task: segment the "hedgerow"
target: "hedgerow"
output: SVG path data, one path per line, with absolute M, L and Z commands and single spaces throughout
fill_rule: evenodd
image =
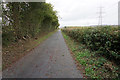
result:
M 120 61 L 119 63 L 120 59 L 120 36 L 119 32 L 120 32 L 118 29 L 118 27 L 106 26 L 104 27 L 88 27 L 72 28 L 66 28 L 62 30 L 62 31 L 68 35 L 72 38 L 76 40 L 76 41 L 86 45 L 87 47 L 93 51 L 96 51 L 96 54 L 104 56 L 109 59 L 112 60 L 117 61 L 119 65 Z

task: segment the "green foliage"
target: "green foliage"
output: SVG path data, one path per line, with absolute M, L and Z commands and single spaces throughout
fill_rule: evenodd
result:
M 8 45 L 8 43 L 16 42 L 21 39 L 30 37 L 34 37 L 44 33 L 47 33 L 53 31 L 58 28 L 59 24 L 58 21 L 57 12 L 53 10 L 53 6 L 50 4 L 41 2 L 35 3 L 37 2 L 10 2 L 6 3 L 3 3 L 7 5 L 6 6 L 2 5 L 3 7 L 3 12 L 2 16 L 3 20 L 3 27 L 2 29 L 3 33 L 2 37 L 3 35 L 3 46 L 6 45 Z
M 63 35 L 65 39 L 68 46 L 72 52 L 72 54 L 76 61 L 79 62 L 77 66 L 78 67 L 81 69 L 82 66 L 82 68 L 85 72 L 86 75 L 88 79 L 91 78 L 97 80 L 103 80 L 105 78 L 115 78 L 115 79 L 119 77 L 119 67 L 115 65 L 112 65 L 114 64 L 110 61 L 106 59 L 105 58 L 105 57 L 100 56 L 96 55 L 96 51 L 92 51 L 88 49 L 87 49 L 86 45 L 80 44 L 82 43 L 77 42 L 73 39 L 71 38 L 67 35 L 63 33 Z M 79 65 L 80 63 L 80 67 Z
M 120 61 L 120 40 L 119 36 L 120 36 L 119 32 L 118 27 L 115 27 L 108 26 L 104 27 L 82 27 L 77 29 L 75 28 L 67 28 L 63 29 L 63 33 L 64 32 L 72 38 L 77 41 L 81 43 L 86 45 L 87 47 L 93 51 L 96 51 L 96 53 L 101 55 L 104 56 L 105 56 L 109 59 L 117 61 Z

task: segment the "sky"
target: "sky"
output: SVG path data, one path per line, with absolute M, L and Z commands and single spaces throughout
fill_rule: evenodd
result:
M 2 21 L 2 17 L 0 17 L 0 25 Z
M 117 25 L 118 23 L 118 3 L 120 0 L 46 0 L 47 3 L 51 3 L 54 7 L 54 10 L 58 11 L 58 12 L 60 27 L 69 26 L 85 26 L 98 25 L 99 21 L 99 18 L 98 18 L 100 14 L 99 15 L 100 9 L 100 7 L 104 7 L 102 9 L 103 14 L 102 12 L 102 24 L 105 25 Z

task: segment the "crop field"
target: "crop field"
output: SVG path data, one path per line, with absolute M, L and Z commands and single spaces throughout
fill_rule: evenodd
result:
M 110 74 L 109 71 L 114 71 L 114 69 L 112 68 L 115 64 L 118 68 L 119 67 L 118 69 L 116 67 L 115 73 L 119 73 L 115 75 L 120 77 L 120 70 L 119 68 L 120 68 L 119 64 L 120 66 L 120 30 L 119 32 L 118 27 L 109 26 L 105 26 L 103 27 L 65 27 L 62 31 L 64 35 L 70 37 L 70 39 L 72 39 L 74 43 L 78 46 L 78 49 L 75 49 L 71 48 L 72 52 L 76 55 L 74 55 L 76 59 L 81 65 L 86 66 L 85 70 L 86 70 L 87 70 L 88 69 L 88 71 L 84 71 L 87 72 L 84 74 L 86 74 L 90 77 L 99 77 L 97 76 L 91 76 L 89 75 L 93 73 L 88 68 L 93 68 L 90 64 L 94 65 L 93 67 L 94 67 L 93 72 L 95 75 L 94 71 L 96 72 L 103 68 L 104 66 L 104 68 L 103 71 L 107 69 L 108 69 L 109 66 L 108 74 L 110 78 L 110 76 L 113 77 L 113 76 L 109 75 L 113 73 L 110 72 Z M 83 46 L 80 45 L 84 45 L 88 51 L 86 53 L 86 50 L 79 48 Z M 96 60 L 97 60 L 101 60 L 100 63 L 100 67 L 99 64 L 95 64 L 99 62 L 96 62 Z M 69 44 L 72 42 L 68 42 L 68 47 L 72 45 L 74 44 Z M 105 78 L 108 76 L 103 76 L 102 74 L 106 73 L 104 71 L 101 75 L 101 76 L 105 77 Z M 111 69 L 110 67 L 110 64 L 112 64 L 114 65 L 111 65 Z M 106 63 L 107 62 L 113 62 L 111 63 Z M 81 62 L 82 60 L 83 58 L 83 62 Z M 90 62 L 92 59 L 92 63 Z M 107 68 L 106 67 L 105 69 L 106 65 L 107 64 Z M 90 65 L 91 67 L 87 67 Z M 68 39 L 67 37 L 66 41 Z M 78 50 L 77 52 L 75 51 Z M 74 48 L 76 48 L 75 46 Z M 91 55 L 91 59 L 90 57 Z M 89 73 L 89 74 L 87 73 L 90 72 Z M 97 75 L 97 73 L 95 74 Z M 100 77 L 100 74 L 99 76 Z

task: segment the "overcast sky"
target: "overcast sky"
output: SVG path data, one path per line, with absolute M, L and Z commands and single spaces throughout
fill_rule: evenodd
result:
M 2 22 L 2 18 L 0 16 L 0 24 Z
M 102 7 L 103 15 L 103 24 L 113 25 L 118 24 L 118 1 L 120 1 L 120 0 L 46 0 L 47 3 L 51 3 L 54 7 L 54 9 L 58 11 L 58 15 L 60 16 L 59 18 L 60 26 L 85 26 L 94 25 L 98 25 L 99 18 L 98 18 L 100 10 L 100 8 L 98 7 L 102 6 L 103 8 Z

